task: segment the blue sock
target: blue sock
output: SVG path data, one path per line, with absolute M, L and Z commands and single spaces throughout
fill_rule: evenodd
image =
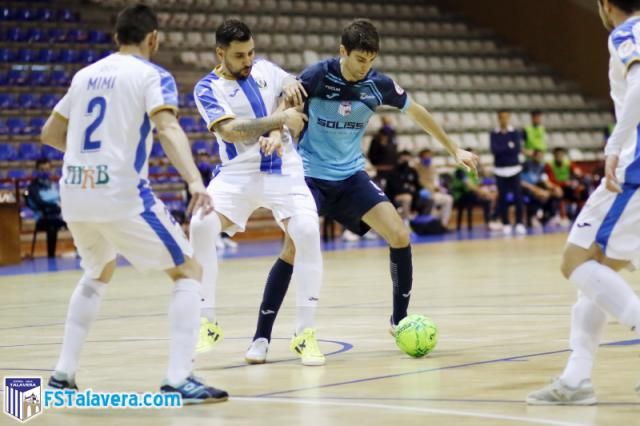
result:
M 407 316 L 407 311 L 409 303 L 412 286 L 412 262 L 411 245 L 400 249 L 390 248 L 390 267 L 393 286 L 393 321 L 395 325 L 401 320 Z
M 279 258 L 272 267 L 267 279 L 260 308 L 256 331 L 253 341 L 259 338 L 266 338 L 269 342 L 271 339 L 271 333 L 277 314 L 286 294 L 293 272 L 293 266 Z

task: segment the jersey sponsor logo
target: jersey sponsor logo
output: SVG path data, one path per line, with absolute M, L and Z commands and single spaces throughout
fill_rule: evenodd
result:
M 343 101 L 345 102 L 341 102 L 338 109 L 338 113 L 343 116 L 347 116 L 351 114 L 352 110 L 352 103 L 347 101 Z
M 327 94 L 326 97 L 328 99 L 333 99 L 339 96 L 341 94 L 337 93 L 329 93 L 331 94 Z
M 398 95 L 400 95 L 404 94 L 404 90 L 398 83 L 393 80 L 392 80 L 394 84 L 395 91 L 396 91 Z
M 636 47 L 634 42 L 630 39 L 629 39 L 625 41 L 618 47 L 618 54 L 622 60 L 628 58 L 633 55 L 636 50 Z
M 363 91 L 360 95 L 360 100 L 361 100 L 376 99 L 374 98 L 376 97 L 371 94 L 364 92 Z
M 339 92 L 342 90 L 338 87 L 337 87 L 325 84 L 325 88 L 331 91 L 338 92 Z
M 322 118 L 317 118 L 317 124 L 323 127 L 334 129 L 352 129 L 359 130 L 364 128 L 364 123 L 358 122 L 342 122 L 338 121 L 326 120 Z
M 65 185 L 74 186 L 78 186 L 82 189 L 93 189 L 109 184 L 110 178 L 107 165 L 87 166 L 80 166 L 68 165 L 66 169 L 67 173 L 64 182 Z

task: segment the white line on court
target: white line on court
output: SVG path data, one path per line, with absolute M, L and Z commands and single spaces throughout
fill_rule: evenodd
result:
M 249 397 L 231 397 L 232 400 L 236 400 L 252 402 L 294 404 L 329 406 L 354 407 L 374 409 L 390 410 L 429 414 L 437 414 L 453 416 L 470 417 L 509 421 L 517 421 L 526 423 L 556 426 L 586 426 L 586 424 L 560 421 L 549 419 L 530 417 L 513 416 L 489 413 L 455 410 L 450 410 L 430 408 L 401 406 L 393 405 L 368 403 L 327 401 L 308 399 L 278 398 L 264 397 L 265 398 Z

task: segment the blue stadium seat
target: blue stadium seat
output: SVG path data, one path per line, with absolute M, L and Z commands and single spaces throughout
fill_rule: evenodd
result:
M 39 62 L 48 63 L 52 63 L 57 62 L 58 58 L 58 53 L 56 50 L 48 48 L 43 48 L 45 49 L 40 49 L 38 56 L 38 60 Z
M 7 177 L 9 178 L 16 179 L 23 179 L 28 177 L 26 171 L 23 169 L 9 169 L 7 173 Z
M 50 160 L 62 160 L 64 155 L 64 153 L 50 146 L 46 145 L 42 145 L 41 151 L 41 155 L 46 158 Z
M 165 153 L 163 149 L 161 144 L 158 142 L 154 142 L 152 146 L 152 148 L 150 156 L 154 158 L 160 158 L 165 157 Z
M 64 29 L 58 28 L 51 28 L 50 30 L 49 28 L 47 35 L 50 42 L 65 42 L 66 40 L 66 32 Z
M 95 62 L 98 58 L 98 53 L 94 50 L 83 50 L 78 53 L 78 54 L 76 58 L 76 62 L 83 63 L 91 63 Z
M 60 62 L 69 63 L 73 63 L 77 62 L 78 52 L 74 50 L 70 49 L 63 49 L 62 51 L 61 49 L 59 56 L 59 60 Z
M 14 19 L 15 15 L 15 10 L 10 7 L 1 7 L 0 10 L 0 20 L 3 21 L 11 21 Z
M 40 19 L 41 21 L 50 22 L 54 21 L 56 19 L 56 15 L 54 11 L 48 8 L 44 8 L 46 9 L 42 9 Z
M 42 42 L 46 41 L 47 38 L 45 33 L 44 30 L 39 28 L 33 27 L 33 28 L 29 29 L 27 35 L 27 40 L 31 42 Z
M 3 120 L 0 119 L 0 135 L 6 135 L 8 132 L 8 128 Z M 5 144 L 4 144 L 0 143 L 0 146 L 7 145 Z
M 29 80 L 29 75 L 27 71 L 13 69 L 8 72 L 7 81 L 8 85 L 19 85 L 21 86 L 27 84 Z
M 210 153 L 210 146 L 207 140 L 197 140 L 192 143 L 192 152 L 194 155 L 199 153 L 203 151 L 207 153 Z
M 14 99 L 13 95 L 6 93 L 0 93 L 0 109 L 5 109 L 5 110 L 14 108 L 15 99 Z
M 7 48 L 0 48 L 0 62 L 8 63 L 9 62 L 14 62 L 15 60 L 16 54 L 14 50 Z
M 58 11 L 57 16 L 59 20 L 66 22 L 75 22 L 79 21 L 79 16 L 72 11 L 68 9 L 62 9 Z
M 4 86 L 8 85 L 8 73 L 5 71 L 0 70 L 0 86 Z
M 199 115 L 195 120 L 196 120 L 196 131 L 205 133 L 209 131 L 206 123 Z
M 150 176 L 157 175 L 161 173 L 162 173 L 162 167 L 160 166 L 149 166 L 149 168 L 148 172 Z
M 11 42 L 23 42 L 27 40 L 28 38 L 28 34 L 23 28 L 17 27 L 12 27 L 7 30 L 6 39 Z
M 30 93 L 24 93 L 19 96 L 18 101 L 19 107 L 23 109 L 34 109 L 39 107 L 37 96 Z
M 88 32 L 87 41 L 88 42 L 92 44 L 98 44 L 109 43 L 110 41 L 110 35 L 102 31 L 101 31 L 92 30 Z
M 198 127 L 198 126 L 194 118 L 190 116 L 184 116 L 179 119 L 179 123 L 184 130 L 184 131 L 189 133 L 197 131 Z
M 67 32 L 67 39 L 69 42 L 82 43 L 86 43 L 88 39 L 88 32 L 82 29 L 72 29 Z
M 6 120 L 6 125 L 8 129 L 8 133 L 12 135 L 22 134 L 26 127 L 26 125 L 23 119 L 18 117 L 11 117 Z
M 0 143 L 0 161 L 14 161 L 16 160 L 18 155 L 16 150 L 14 146 L 14 144 L 4 143 Z
M 42 146 L 38 143 L 21 143 L 18 149 L 18 156 L 20 160 L 27 160 L 31 161 L 39 159 L 41 156 L 40 147 Z
M 46 86 L 48 85 L 51 78 L 50 74 L 48 72 L 40 71 L 32 71 L 32 72 L 28 79 L 30 84 L 36 86 Z
M 70 83 L 71 79 L 71 76 L 66 71 L 62 70 L 56 70 L 51 73 L 51 77 L 50 81 L 51 85 L 60 86 L 66 86 Z
M 59 100 L 59 96 L 52 94 L 43 94 L 40 98 L 40 107 L 44 109 L 51 109 L 56 105 Z
M 18 52 L 16 60 L 19 62 L 36 62 L 37 55 L 35 50 L 28 48 L 22 48 L 18 50 Z
M 31 134 L 33 135 L 37 135 L 41 133 L 42 128 L 44 125 L 46 121 L 46 119 L 41 117 L 34 117 L 29 121 L 29 125 L 26 127 L 25 131 L 27 131 Z
M 24 21 L 31 21 L 36 20 L 37 16 L 37 10 L 32 9 L 28 8 L 19 8 L 15 13 L 14 18 L 15 20 Z

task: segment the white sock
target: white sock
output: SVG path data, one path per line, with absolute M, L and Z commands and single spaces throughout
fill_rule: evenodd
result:
M 221 223 L 217 213 L 213 212 L 202 219 L 199 218 L 199 214 L 195 214 L 192 219 L 190 227 L 190 238 L 194 251 L 194 259 L 201 265 L 202 269 L 200 316 L 207 318 L 211 322 L 215 322 L 216 317 L 215 308 L 215 295 L 218 271 L 218 262 L 216 244 L 216 240 L 219 236 L 221 231 Z
M 98 314 L 101 300 L 106 290 L 106 283 L 105 283 L 83 276 L 79 281 L 72 294 L 69 304 L 65 325 L 63 342 L 60 357 L 55 369 L 58 372 L 66 374 L 70 378 L 74 378 L 77 369 L 81 350 L 89 331 L 91 324 Z
M 572 351 L 564 371 L 560 377 L 565 383 L 572 387 L 576 387 L 585 379 L 590 379 L 596 354 L 607 319 L 606 313 L 601 309 L 583 293 L 578 292 L 578 300 L 574 305 L 572 311 L 570 342 L 570 347 Z
M 315 328 L 315 316 L 322 280 L 323 271 L 318 218 L 311 215 L 294 215 L 289 221 L 287 230 L 294 243 L 296 251 L 294 260 L 293 273 L 296 280 L 296 334 L 301 334 L 305 328 Z
M 170 346 L 169 365 L 167 373 L 167 379 L 170 385 L 176 386 L 185 380 L 192 373 L 192 365 L 199 332 L 199 313 L 198 308 L 200 301 L 200 285 L 197 281 L 190 279 L 180 279 L 175 282 L 175 287 L 171 297 L 169 308 L 170 334 Z
M 610 314 L 627 327 L 634 329 L 640 335 L 640 300 L 635 293 L 622 277 L 622 276 L 610 268 L 592 260 L 584 263 L 575 269 L 570 278 L 571 282 L 590 299 L 606 312 Z

